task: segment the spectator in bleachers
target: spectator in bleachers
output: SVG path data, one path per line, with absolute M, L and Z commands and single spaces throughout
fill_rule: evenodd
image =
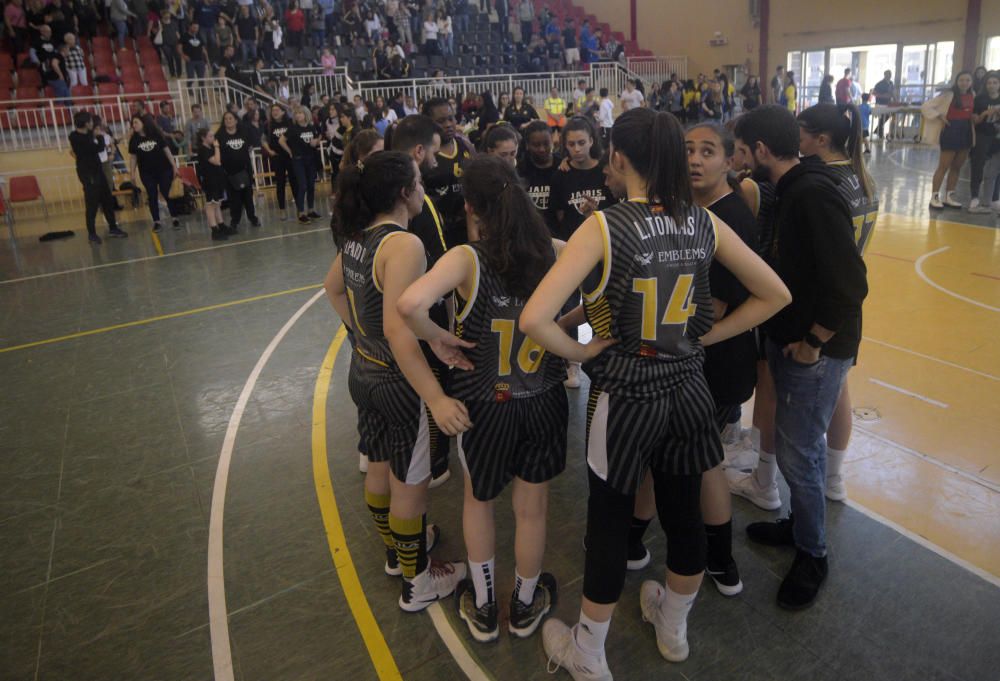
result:
M 260 28 L 258 18 L 252 14 L 249 6 L 244 5 L 239 7 L 239 12 L 235 20 L 236 37 L 239 45 L 241 61 L 245 64 L 249 64 L 257 58 L 258 41 L 260 36 Z
M 43 24 L 39 27 L 37 36 L 33 39 L 32 46 L 29 52 L 29 58 L 32 62 L 40 67 L 43 73 L 47 69 L 46 65 L 49 61 L 56 53 L 56 46 L 52 36 L 52 32 L 51 27 L 47 24 Z
M 565 58 L 566 66 L 570 69 L 575 69 L 580 61 L 580 53 L 578 45 L 575 26 L 573 18 L 567 18 L 565 27 L 562 33 L 562 42 L 565 53 Z
M 178 46 L 181 40 L 181 24 L 175 20 L 171 11 L 165 10 L 158 21 L 150 23 L 151 39 L 160 54 L 162 60 L 165 64 L 171 77 L 178 77 L 182 75 L 181 60 L 178 50 Z
M 197 27 L 198 33 L 202 43 L 207 49 L 212 47 L 212 41 L 214 30 L 221 12 L 221 7 L 215 3 L 215 0 L 194 0 L 191 4 L 191 15 L 193 22 Z M 115 2 L 124 0 L 113 0 Z
M 343 41 L 348 44 L 352 44 L 364 31 L 363 21 L 358 6 L 355 6 L 346 11 L 341 21 L 341 33 Z
M 600 59 L 600 42 L 601 30 L 597 29 L 595 33 L 581 31 L 580 46 L 581 44 L 581 58 L 584 63 L 592 63 Z
M 374 41 L 381 40 L 383 27 L 379 13 L 370 10 L 366 13 L 364 23 L 365 33 L 369 40 Z
M 469 14 L 469 4 L 468 0 L 455 0 L 452 4 L 452 10 L 453 24 L 455 32 L 466 32 L 469 28 L 468 20 Z
M 220 78 L 229 78 L 242 83 L 243 79 L 240 66 L 236 57 L 235 46 L 231 44 L 225 47 L 217 65 L 217 73 Z
M 206 74 L 206 65 L 208 61 L 208 53 L 197 23 L 192 22 L 188 26 L 188 31 L 179 47 L 181 57 L 185 65 L 187 79 L 204 79 Z
M 185 125 L 184 132 L 188 145 L 194 147 L 198 136 L 198 130 L 209 129 L 209 122 L 203 115 L 203 111 L 200 104 L 193 104 L 191 107 L 191 115 L 188 121 Z
M 394 22 L 396 29 L 396 37 L 402 43 L 408 45 L 414 45 L 411 23 L 411 15 L 406 3 L 401 0 L 387 0 L 386 8 L 387 14 Z
M 525 93 L 523 88 L 519 86 L 514 88 L 513 93 L 513 100 L 504 112 L 504 120 L 511 124 L 515 129 L 520 129 L 524 128 L 533 120 L 539 119 L 539 115 L 533 106 L 525 101 Z
M 307 14 L 309 23 L 312 46 L 318 49 L 325 45 L 326 41 L 326 24 L 325 19 L 321 11 L 314 9 Z
M 521 42 L 528 45 L 531 41 L 533 33 L 533 24 L 535 17 L 535 9 L 533 0 L 521 0 L 518 10 L 518 17 L 520 22 L 521 32 Z
M 23 7 L 22 0 L 10 0 L 4 8 L 4 24 L 7 35 L 11 43 L 13 55 L 20 54 L 28 43 L 29 39 L 29 35 L 27 17 Z
M 64 37 L 64 42 L 67 46 L 66 59 L 66 66 L 67 70 L 66 74 L 69 78 L 69 86 L 73 87 L 78 85 L 87 86 L 88 82 L 86 63 L 84 57 L 83 51 L 77 43 L 76 36 L 72 33 L 66 33 Z
M 446 56 L 451 56 L 454 52 L 454 48 L 453 39 L 454 39 L 452 18 L 443 7 L 437 12 L 438 38 L 442 53 Z
M 94 0 L 78 0 L 75 4 L 75 11 L 77 24 L 78 28 L 77 35 L 83 38 L 90 38 L 96 35 L 97 30 L 100 19 Z
M 157 232 L 161 229 L 159 193 L 162 193 L 164 198 L 168 197 L 171 183 L 176 172 L 176 161 L 166 139 L 151 116 L 147 114 L 142 116 L 133 116 L 131 120 L 132 134 L 129 140 L 129 168 L 133 184 L 137 186 L 141 182 L 147 194 L 148 204 L 153 223 L 153 231 Z M 167 206 L 175 228 L 180 225 L 175 213 L 174 204 L 168 201 Z
M 171 110 L 171 102 L 167 100 L 159 102 L 158 111 L 155 121 L 161 132 L 171 136 L 175 128 L 174 119 Z
M 109 17 L 111 22 L 115 29 L 119 45 L 119 49 L 124 49 L 126 37 L 128 36 L 128 30 L 127 23 L 129 18 L 134 18 L 135 14 L 129 10 L 125 0 L 111 0 Z
M 420 111 L 417 103 L 412 95 L 407 94 L 404 99 L 404 110 L 405 116 L 415 115 L 420 113 Z
M 500 35 L 506 29 L 506 22 L 501 22 L 500 14 L 496 5 L 496 0 L 489 0 L 487 15 L 491 33 Z
M 320 62 L 323 69 L 323 76 L 334 76 L 337 64 L 337 58 L 329 47 L 323 47 Z
M 148 28 L 148 21 L 150 13 L 150 6 L 147 0 L 130 0 L 129 5 L 134 15 L 132 25 L 132 33 L 135 37 L 146 35 Z
M 620 56 L 624 53 L 624 48 L 615 38 L 613 33 L 605 45 L 604 56 L 605 59 L 613 61 L 618 61 Z
M 625 82 L 625 89 L 620 96 L 621 107 L 623 112 L 635 108 L 643 107 L 644 101 L 644 95 L 636 87 L 636 83 L 630 79 Z
M 507 109 L 510 105 L 510 93 L 503 92 L 499 94 L 497 102 L 497 107 L 500 113 L 501 118 Z
M 61 44 L 54 55 L 49 60 L 49 68 L 44 73 L 46 81 L 46 85 L 52 88 L 58 101 L 69 104 L 70 89 L 69 91 L 69 80 L 67 74 L 67 67 L 68 45 Z
M 428 56 L 433 56 L 440 55 L 440 47 L 438 39 L 438 25 L 431 8 L 427 8 L 424 12 L 422 25 L 423 53 Z
M 390 58 L 388 73 L 388 79 L 402 79 L 410 76 L 410 66 L 408 62 L 402 59 L 398 54 Z
M 284 27 L 286 32 L 285 41 L 287 46 L 300 51 L 304 43 L 304 36 L 306 28 L 306 17 L 304 12 L 299 6 L 298 0 L 290 0 L 288 8 L 285 13 L 284 18 Z

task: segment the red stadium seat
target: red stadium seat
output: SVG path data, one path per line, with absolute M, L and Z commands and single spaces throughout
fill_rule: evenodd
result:
M 138 37 L 137 42 L 141 51 L 144 48 L 153 48 L 155 49 L 152 42 L 148 36 L 143 35 Z
M 39 98 L 39 87 L 35 86 L 31 86 L 19 85 L 16 90 L 16 100 L 27 100 Z
M 133 50 L 127 49 L 118 50 L 117 57 L 119 65 L 131 63 L 138 65 L 137 53 Z
M 74 98 L 87 97 L 92 96 L 94 93 L 93 87 L 91 86 L 76 85 L 71 87 L 71 94 Z
M 36 88 L 41 87 L 41 74 L 36 68 L 24 68 L 19 70 L 18 71 L 18 83 L 19 87 L 28 87 L 32 86 Z
M 144 69 L 144 74 L 147 81 L 157 80 L 158 81 L 165 81 L 166 77 L 160 65 L 156 64 L 157 65 L 147 65 Z
M 119 87 L 117 83 L 99 83 L 97 86 L 98 94 L 103 95 L 115 95 L 119 94 Z
M 183 183 L 200 193 L 202 190 L 195 168 L 189 165 L 185 165 L 178 168 L 178 175 Z
M 169 84 L 164 80 L 150 80 L 148 83 L 148 92 L 157 94 L 169 93 Z

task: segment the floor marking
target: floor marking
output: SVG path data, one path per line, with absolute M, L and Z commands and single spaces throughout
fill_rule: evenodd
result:
M 875 440 L 896 448 L 905 453 L 983 487 L 1000 495 L 1000 486 L 976 475 L 963 470 L 953 465 L 946 463 L 926 454 L 900 444 L 873 431 L 855 421 L 853 427 Z
M 160 257 L 165 256 L 164 251 L 161 242 L 157 233 L 155 232 L 151 232 L 152 240 L 155 249 Z
M 234 681 L 234 673 L 228 623 L 228 614 L 226 602 L 223 556 L 223 522 L 227 483 L 236 437 L 246 406 L 261 373 L 275 350 L 290 329 L 312 305 L 324 295 L 325 291 L 319 290 L 293 314 L 266 347 L 243 387 L 230 418 L 220 454 L 212 493 L 208 544 L 207 581 L 210 633 L 215 681 Z
M 872 255 L 884 258 L 901 261 L 912 263 L 914 262 L 914 259 L 896 256 L 875 252 L 868 252 Z
M 312 421 L 312 462 L 315 487 L 332 559 L 346 599 L 379 679 L 383 681 L 390 680 L 402 680 L 401 674 L 375 618 L 363 590 L 348 548 L 332 484 L 327 453 L 327 399 L 337 354 L 346 336 L 346 328 L 342 324 L 329 347 L 316 380 L 313 400 Z
M 467 647 L 451 625 L 440 603 L 433 603 L 427 610 L 438 634 L 466 677 L 472 681 L 493 681 L 494 677 L 486 672 L 473 658 Z
M 996 376 L 991 374 L 967 367 L 945 360 L 886 342 L 865 336 L 864 335 L 863 340 L 868 342 L 886 347 L 939 363 L 946 366 L 968 372 L 995 381 L 1000 381 L 1000 376 Z
M 958 566 L 975 575 L 994 586 L 1000 588 L 1000 578 L 990 573 L 947 550 L 935 544 L 926 538 L 911 531 L 882 515 L 850 499 L 846 499 L 843 503 L 847 506 L 889 527 L 905 537 Z
M 946 410 L 949 406 L 948 404 L 922 395 L 895 385 L 873 378 L 868 378 L 869 382 L 900 393 L 920 400 Z
M 91 266 L 83 267 L 4 280 L 0 280 L 0 285 L 10 284 L 82 272 L 119 266 L 171 257 L 193 254 L 273 240 L 299 236 L 329 230 L 325 227 L 245 240 L 231 243 L 185 250 L 153 256 L 142 257 Z
M 949 250 L 951 246 L 945 246 L 925 254 L 918 258 L 915 264 L 915 268 L 918 275 L 924 282 L 936 289 L 950 296 L 968 303 L 991 311 L 1000 313 L 1000 308 L 995 307 L 974 299 L 969 298 L 948 289 L 938 284 L 932 280 L 924 273 L 923 268 L 924 262 L 929 258 Z
M 0 354 L 34 347 L 56 343 L 108 332 L 192 315 L 291 294 L 314 289 L 323 285 L 317 284 L 235 300 L 168 314 L 89 330 L 52 338 L 6 347 L 0 348 Z
M 1000 276 L 997 276 L 989 274 L 973 272 L 971 273 L 974 277 L 975 276 L 992 279 L 996 280 L 1000 280 Z
M 973 223 L 941 219 L 937 216 L 933 214 L 927 215 L 909 215 L 900 213 L 886 212 L 882 216 L 900 218 L 906 220 L 912 220 L 923 226 L 929 226 L 930 223 L 951 225 L 959 227 L 965 227 L 995 232 L 999 231 L 996 226 L 984 225 Z

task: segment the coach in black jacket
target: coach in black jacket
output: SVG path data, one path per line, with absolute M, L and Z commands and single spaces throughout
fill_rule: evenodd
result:
M 748 147 L 755 167 L 767 173 L 776 187 L 777 200 L 771 261 L 792 294 L 793 302 L 765 324 L 768 364 L 774 380 L 777 398 L 775 429 L 777 463 L 791 490 L 791 517 L 772 523 L 754 523 L 746 528 L 751 539 L 765 543 L 796 547 L 796 557 L 778 592 L 778 605 L 792 610 L 811 606 L 828 571 L 825 535 L 825 505 L 826 449 L 824 437 L 846 377 L 856 357 L 861 336 L 861 306 L 867 294 L 866 269 L 854 241 L 851 211 L 837 189 L 838 178 L 822 164 L 799 163 L 799 127 L 793 115 L 784 107 L 773 105 L 757 108 L 737 120 L 735 136 Z

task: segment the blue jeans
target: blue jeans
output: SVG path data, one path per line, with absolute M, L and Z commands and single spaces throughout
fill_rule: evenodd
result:
M 52 87 L 55 94 L 55 98 L 60 102 L 58 103 L 69 105 L 70 89 L 68 84 L 62 80 L 49 81 L 48 85 Z
M 293 158 L 291 163 L 295 185 L 294 191 L 296 207 L 300 215 L 314 209 L 316 170 L 315 160 L 312 153 L 304 156 Z
M 204 80 L 206 76 L 206 63 L 203 61 L 197 61 L 191 60 L 186 63 L 186 72 L 188 80 L 196 80 L 194 79 Z
M 796 547 L 816 557 L 826 556 L 825 527 L 826 433 L 847 374 L 853 363 L 853 359 L 836 359 L 824 356 L 815 364 L 804 365 L 784 356 L 780 346 L 768 340 L 767 348 L 768 364 L 774 380 L 776 392 L 775 439 L 777 463 L 791 490 L 791 510 L 794 515 L 793 533 Z
M 257 56 L 257 40 L 246 39 L 240 43 L 240 53 L 242 61 L 246 64 L 252 64 Z
M 114 20 L 112 23 L 116 32 L 120 50 L 125 48 L 125 42 L 128 35 L 127 22 L 124 20 Z

